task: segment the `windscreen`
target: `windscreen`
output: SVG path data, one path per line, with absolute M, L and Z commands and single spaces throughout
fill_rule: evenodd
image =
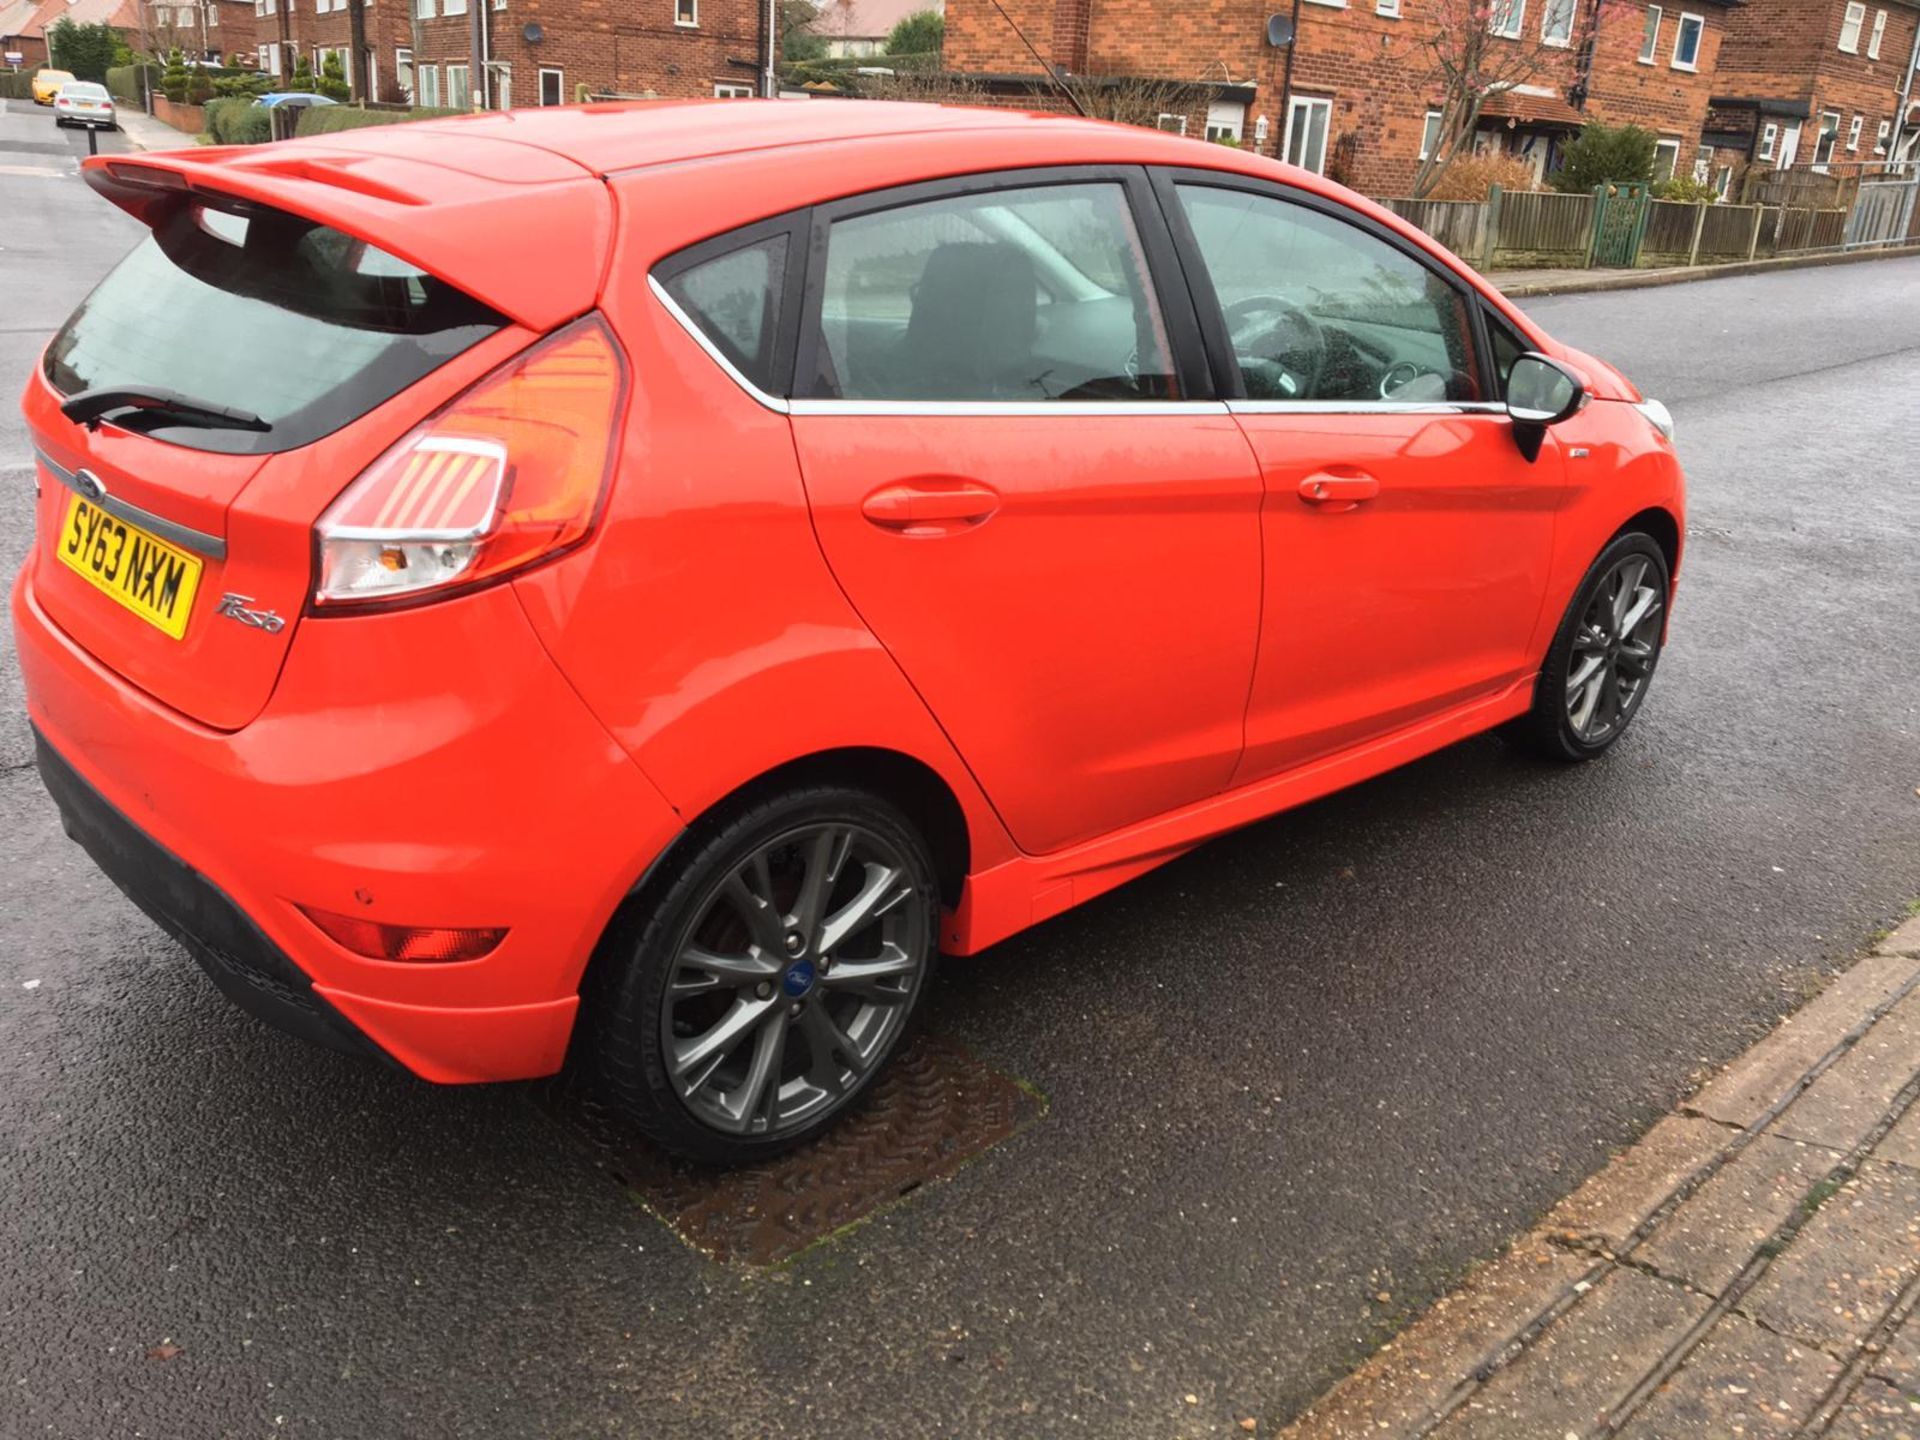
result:
M 197 404 L 247 413 L 266 428 L 232 428 L 187 424 L 167 408 L 116 411 L 111 422 L 181 446 L 228 453 L 273 453 L 308 444 L 365 414 L 507 323 L 502 316 L 438 278 L 341 231 L 264 206 L 220 209 L 195 201 L 174 208 L 77 309 L 45 352 L 45 374 L 64 396 L 105 389 L 162 390 Z

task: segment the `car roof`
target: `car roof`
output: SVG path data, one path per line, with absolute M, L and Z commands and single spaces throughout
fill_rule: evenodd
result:
M 1111 151 L 1119 134 L 1134 138 L 1142 149 L 1152 150 L 1152 141 L 1177 139 L 1157 132 L 1056 114 L 878 100 L 701 100 L 618 102 L 559 107 L 536 107 L 419 122 L 448 137 L 462 135 L 515 142 L 544 148 L 600 175 L 650 166 L 846 140 L 877 140 L 978 131 L 983 148 L 992 146 L 992 133 L 1079 130 Z

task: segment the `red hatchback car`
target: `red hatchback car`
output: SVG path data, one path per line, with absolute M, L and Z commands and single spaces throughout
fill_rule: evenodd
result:
M 868 1086 L 922 1001 L 938 951 L 967 955 L 1226 832 L 1494 726 L 1563 760 L 1603 752 L 1637 713 L 1660 653 L 1683 534 L 1683 483 L 1665 411 L 1603 363 L 1559 345 L 1429 238 L 1335 184 L 1233 149 L 1081 120 L 894 103 L 729 103 L 518 111 L 256 147 L 99 158 L 85 178 L 152 232 L 66 322 L 26 388 L 42 535 L 11 596 L 40 768 L 73 838 L 242 1005 L 289 1029 L 447 1083 L 544 1076 L 574 1053 L 650 1134 L 708 1161 L 746 1160 L 815 1134 Z

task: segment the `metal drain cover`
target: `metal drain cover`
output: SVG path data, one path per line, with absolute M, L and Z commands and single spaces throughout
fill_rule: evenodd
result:
M 1039 1096 L 950 1042 L 922 1035 L 891 1061 L 868 1102 L 813 1144 L 768 1161 L 726 1172 L 700 1168 L 666 1155 L 626 1127 L 601 1105 L 572 1087 L 547 1091 L 547 1108 L 601 1152 L 601 1163 L 689 1245 L 717 1261 L 769 1266 L 924 1185 L 951 1174 L 970 1159 L 1021 1130 L 1045 1112 Z

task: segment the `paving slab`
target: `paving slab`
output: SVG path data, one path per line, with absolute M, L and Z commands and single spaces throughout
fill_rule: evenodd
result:
M 1854 1393 L 1838 1413 L 1832 1426 L 1826 1431 L 1825 1440 L 1920 1440 L 1920 1399 L 1905 1394 L 1875 1379 L 1868 1379 Z
M 1821 993 L 1725 1069 L 1681 1108 L 1735 1126 L 1750 1128 L 1862 1019 L 1920 973 L 1920 962 L 1906 955 L 1869 955 L 1829 983 Z
M 1617 1251 L 1662 1203 L 1734 1138 L 1725 1127 L 1709 1120 L 1685 1115 L 1669 1115 L 1552 1209 L 1541 1225 L 1550 1236 Z
M 1878 953 L 1910 957 L 1920 957 L 1920 914 L 1916 914 L 1905 921 L 1875 947 Z
M 1881 1352 L 1870 1365 L 1870 1373 L 1911 1394 L 1920 1395 L 1920 1311 L 1908 1317 L 1887 1340 Z
M 1920 1270 L 1920 1176 L 1894 1167 L 1869 1163 L 1824 1202 L 1783 1253 L 1740 1300 L 1739 1309 L 1768 1328 L 1840 1352 L 1865 1341 L 1887 1313 L 1908 1281 Z
M 1674 1377 L 1653 1395 L 1621 1431 L 1619 1440 L 1698 1440 L 1702 1437 L 1738 1436 L 1745 1437 L 1789 1436 L 1812 1414 L 1844 1366 L 1835 1357 L 1767 1331 L 1736 1314 L 1720 1319 Z
M 1433 1432 L 1433 1440 L 1533 1440 L 1583 1430 L 1601 1419 L 1624 1400 L 1641 1378 L 1709 1307 L 1708 1297 L 1627 1268 L 1616 1268 L 1513 1363 L 1493 1377 L 1470 1401 Z
M 1717 1294 L 1729 1283 L 1840 1159 L 1832 1150 L 1761 1135 L 1683 1204 L 1633 1256 L 1674 1279 L 1686 1281 Z
M 1885 1116 L 1897 1095 L 1920 1071 L 1920 991 L 1905 997 L 1788 1107 L 1771 1126 L 1772 1133 L 1845 1150 L 1859 1143 Z
M 1920 1103 L 1915 1103 L 1908 1110 L 1874 1149 L 1873 1156 L 1878 1160 L 1920 1170 Z
M 1409 1432 L 1436 1409 L 1462 1379 L 1478 1370 L 1593 1267 L 1589 1260 L 1532 1237 L 1476 1271 L 1457 1290 L 1439 1302 L 1415 1325 L 1384 1348 L 1365 1368 L 1331 1391 L 1285 1433 L 1293 1440 L 1345 1440 L 1360 1433 L 1397 1434 Z

